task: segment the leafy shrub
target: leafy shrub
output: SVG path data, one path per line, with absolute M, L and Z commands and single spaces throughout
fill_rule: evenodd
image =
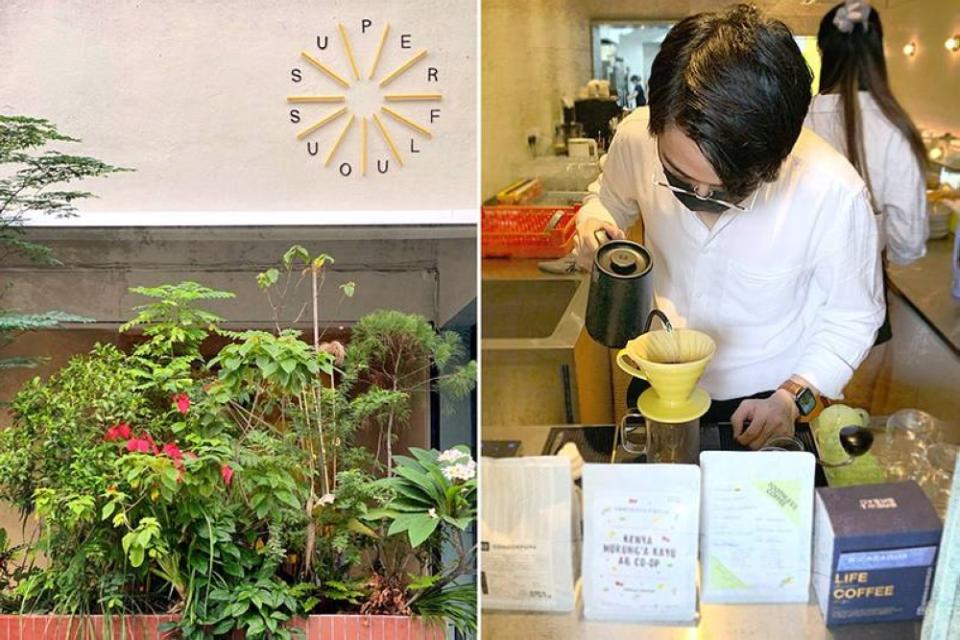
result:
M 475 365 L 465 361 L 454 334 L 437 334 L 423 318 L 382 311 L 361 320 L 349 346 L 321 342 L 315 304 L 313 345 L 293 330 L 229 332 L 219 329 L 221 318 L 197 305 L 233 296 L 193 282 L 134 290 L 151 299 L 123 329 L 140 329 L 146 339 L 129 353 L 104 344 L 74 359 L 47 380 L 32 379 L 15 397 L 13 427 L 0 432 L 0 496 L 40 522 L 39 536 L 27 549 L 0 603 L 23 610 L 78 614 L 96 613 L 177 612 L 179 633 L 186 638 L 218 637 L 239 629 L 251 638 L 287 638 L 292 632 L 283 625 L 292 617 L 313 612 L 357 611 L 447 616 L 463 630 L 475 629 L 475 611 L 466 605 L 469 587 L 455 582 L 472 569 L 475 549 L 464 549 L 463 532 L 475 521 L 475 467 L 465 447 L 442 453 L 413 449 L 411 458 L 392 454 L 393 441 L 409 416 L 413 394 L 433 383 L 446 393 L 463 394 L 472 388 Z M 314 301 L 330 258 L 294 247 L 283 258 L 283 269 L 268 270 L 257 279 L 268 295 L 279 282 L 309 280 Z M 387 459 L 354 444 L 359 429 L 379 428 Z M 232 339 L 212 361 L 203 358 L 200 345 L 213 333 Z M 438 566 L 435 556 L 443 544 L 451 545 L 459 559 L 450 567 Z

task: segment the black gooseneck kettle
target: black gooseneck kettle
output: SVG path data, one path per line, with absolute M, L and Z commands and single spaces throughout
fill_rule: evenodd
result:
M 666 316 L 653 308 L 652 289 L 652 260 L 649 251 L 638 243 L 627 240 L 611 240 L 605 231 L 599 229 L 594 235 L 600 245 L 594 257 L 586 314 L 586 327 L 590 336 L 596 341 L 610 348 L 622 348 L 630 340 L 647 331 L 654 316 L 666 322 Z

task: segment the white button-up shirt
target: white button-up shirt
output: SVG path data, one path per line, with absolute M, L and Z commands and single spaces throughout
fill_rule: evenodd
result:
M 775 182 L 762 185 L 750 212 L 725 211 L 711 229 L 678 201 L 671 191 L 654 183 L 665 179 L 653 137 L 648 132 L 648 109 L 638 109 L 621 123 L 607 155 L 602 174 L 580 211 L 578 221 L 597 217 L 627 229 L 642 213 L 646 245 L 652 256 L 654 303 L 677 325 L 707 332 L 717 342 L 717 351 L 700 384 L 714 399 L 728 399 L 773 390 L 792 375 L 802 376 L 825 395 L 836 399 L 872 346 L 884 314 L 877 227 L 863 182 L 845 158 L 812 132 L 804 130 Z
M 884 115 L 868 92 L 860 92 L 859 97 L 865 161 L 874 203 L 877 208 L 881 247 L 886 246 L 888 258 L 898 264 L 909 263 L 925 255 L 929 226 L 926 204 L 925 179 L 906 138 Z M 846 139 L 843 124 L 843 104 L 838 94 L 815 95 L 804 124 L 813 130 L 842 154 L 846 154 Z

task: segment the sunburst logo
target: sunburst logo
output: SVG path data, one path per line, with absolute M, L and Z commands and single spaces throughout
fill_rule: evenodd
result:
M 291 69 L 291 81 L 296 84 L 304 83 L 308 71 L 329 85 L 336 85 L 336 93 L 300 93 L 287 96 L 287 104 L 294 105 L 289 112 L 290 122 L 300 126 L 295 138 L 306 145 L 307 155 L 321 158 L 324 168 L 336 162 L 340 175 L 347 177 L 357 173 L 362 176 L 368 175 L 374 166 L 380 175 L 392 171 L 391 159 L 397 167 L 404 167 L 404 154 L 420 154 L 418 138 L 432 139 L 431 125 L 439 118 L 442 94 L 438 92 L 397 90 L 395 83 L 410 85 L 418 71 L 427 85 L 440 81 L 438 68 L 423 63 L 428 57 L 428 50 L 424 48 L 411 55 L 413 38 L 411 34 L 403 33 L 392 35 L 390 25 L 384 25 L 366 67 L 352 44 L 347 28 L 338 23 L 336 36 L 316 36 L 319 55 L 303 49 L 299 58 L 307 65 Z M 350 71 L 344 72 L 335 68 L 328 58 L 334 53 L 331 48 L 338 39 Z M 351 161 L 347 141 L 356 138 L 351 132 L 359 128 L 358 168 Z M 374 37 L 374 20 L 362 19 L 358 41 Z M 339 131 L 321 146 L 322 129 L 334 124 L 340 124 Z M 388 58 L 398 58 L 393 67 L 384 61 Z M 419 108 L 420 116 L 409 114 L 410 108 Z M 317 109 L 318 104 L 327 107 L 326 112 Z M 383 149 L 383 157 L 377 157 L 377 149 Z M 411 136 L 406 146 L 406 133 Z

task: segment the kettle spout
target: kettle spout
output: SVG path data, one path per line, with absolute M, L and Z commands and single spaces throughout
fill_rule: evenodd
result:
M 673 329 L 672 324 L 667 316 L 663 312 L 658 309 L 652 309 L 648 315 L 643 333 L 646 333 L 650 331 L 654 318 L 659 318 L 665 329 L 670 333 Z

